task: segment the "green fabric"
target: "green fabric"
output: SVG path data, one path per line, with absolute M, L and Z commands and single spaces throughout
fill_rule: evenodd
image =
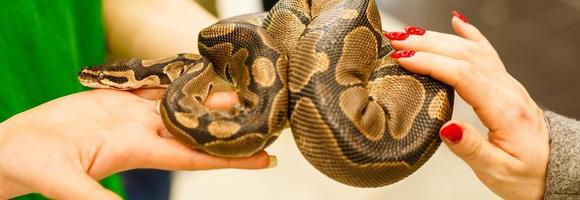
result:
M 92 0 L 0 0 L 0 79 L 3 83 L 0 87 L 0 122 L 16 114 L 53 99 L 84 90 L 75 77 L 80 66 L 100 63 L 104 62 L 106 51 L 101 8 L 101 1 Z M 123 188 L 120 177 L 116 175 L 101 181 L 106 187 L 122 195 L 123 195 Z M 45 199 L 37 195 L 29 195 L 17 199 Z

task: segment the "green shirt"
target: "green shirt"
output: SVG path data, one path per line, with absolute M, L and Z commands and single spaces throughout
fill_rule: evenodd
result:
M 0 121 L 50 100 L 84 90 L 75 77 L 79 67 L 104 62 L 106 51 L 102 14 L 101 1 L 81 0 L 0 0 L 0 79 L 1 83 L 0 88 Z M 113 176 L 102 181 L 104 186 L 122 195 L 123 189 L 119 176 Z M 20 198 L 25 199 L 45 199 L 38 195 L 29 195 Z

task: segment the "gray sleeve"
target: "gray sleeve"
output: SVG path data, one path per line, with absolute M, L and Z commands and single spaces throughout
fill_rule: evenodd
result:
M 550 152 L 548 166 L 546 188 L 544 195 L 545 199 L 580 199 L 580 121 L 564 117 L 555 113 L 550 111 L 546 111 L 545 116 L 549 126 L 550 142 Z

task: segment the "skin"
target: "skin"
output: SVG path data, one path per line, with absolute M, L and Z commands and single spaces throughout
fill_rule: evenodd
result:
M 549 151 L 549 135 L 543 112 L 534 101 L 523 86 L 507 72 L 505 67 L 494 48 L 475 26 L 464 22 L 454 16 L 452 20 L 452 25 L 457 35 L 446 34 L 428 31 L 422 36 L 414 35 L 403 41 L 392 41 L 393 48 L 400 50 L 413 50 L 417 52 L 413 57 L 399 59 L 400 64 L 409 71 L 430 76 L 454 87 L 456 91 L 473 109 L 481 121 L 489 130 L 487 139 L 471 125 L 460 121 L 450 121 L 444 127 L 453 123 L 459 125 L 463 132 L 463 136 L 459 141 L 453 142 L 443 137 L 446 144 L 455 154 L 469 165 L 478 177 L 487 187 L 500 196 L 506 199 L 541 199 L 544 192 Z
M 452 18 L 452 25 L 457 35 L 446 34 L 428 31 L 422 36 L 413 35 L 404 41 L 392 41 L 393 47 L 400 50 L 413 50 L 418 52 L 412 57 L 399 59 L 400 64 L 406 69 L 415 73 L 428 75 L 454 87 L 461 98 L 471 105 L 479 118 L 489 130 L 487 139 L 471 125 L 457 120 L 451 121 L 445 124 L 442 129 L 452 124 L 459 125 L 463 133 L 462 138 L 455 143 L 443 137 L 441 137 L 450 150 L 469 165 L 480 180 L 490 189 L 504 199 L 542 199 L 545 186 L 549 149 L 549 140 L 548 131 L 543 112 L 532 99 L 524 87 L 508 73 L 497 52 L 477 28 L 456 18 Z M 220 94 L 223 98 L 229 100 L 230 105 L 237 103 L 236 93 L 231 92 Z
M 34 192 L 42 194 L 52 199 L 120 199 L 120 197 L 99 185 L 97 181 L 114 173 L 137 168 L 152 168 L 170 170 L 199 170 L 229 168 L 252 169 L 262 169 L 274 164 L 265 152 L 261 152 L 252 157 L 243 159 L 232 159 L 216 158 L 200 152 L 186 148 L 168 134 L 157 112 L 155 100 L 161 97 L 163 90 L 141 90 L 129 92 L 106 90 L 93 90 L 63 97 L 44 104 L 14 116 L 0 124 L 0 199 L 7 199 Z M 217 20 L 191 0 L 103 0 L 105 24 L 109 49 L 112 57 L 128 57 L 155 58 L 182 52 L 196 52 L 196 32 Z M 227 109 L 236 102 L 217 93 L 209 96 L 205 103 L 210 109 Z
M 188 149 L 169 137 L 160 120 L 153 100 L 159 98 L 163 90 L 144 90 L 129 92 L 105 90 L 94 90 L 63 97 L 17 115 L 0 124 L 0 186 L 0 199 L 5 199 L 32 192 L 38 192 L 55 199 L 120 199 L 116 195 L 104 189 L 95 181 L 113 173 L 134 168 L 182 169 L 191 170 L 229 168 L 258 169 L 267 167 L 269 160 L 265 152 L 246 159 L 221 159 Z M 448 122 L 460 125 L 463 131 L 463 138 L 455 143 L 443 138 L 449 148 L 469 165 L 484 184 L 499 195 L 507 199 L 540 199 L 543 195 L 549 148 L 547 127 L 541 111 L 522 85 L 509 75 L 493 47 L 475 27 L 454 18 L 452 24 L 459 36 L 430 32 L 422 36 L 412 36 L 404 41 L 394 41 L 393 46 L 398 49 L 409 49 L 419 51 L 415 56 L 398 60 L 406 69 L 416 73 L 429 75 L 455 87 L 459 95 L 471 105 L 489 131 L 487 140 L 471 125 L 458 121 Z M 157 0 L 104 0 L 104 15 L 108 41 L 112 57 L 130 57 L 155 58 L 182 52 L 197 52 L 195 33 L 216 20 L 192 1 L 184 0 L 161 1 Z M 211 94 L 205 104 L 216 109 L 227 109 L 238 102 L 234 92 Z
M 459 95 L 471 106 L 488 130 L 488 140 L 471 125 L 457 120 L 448 122 L 442 129 L 451 124 L 456 124 L 460 126 L 463 132 L 462 138 L 455 143 L 443 137 L 444 142 L 456 155 L 467 163 L 482 182 L 495 193 L 506 199 L 541 199 L 544 192 L 549 150 L 549 140 L 548 131 L 543 112 L 534 101 L 523 86 L 507 72 L 505 67 L 495 49 L 477 28 L 454 17 L 451 24 L 458 35 L 445 34 L 429 31 L 423 36 L 414 35 L 403 41 L 392 41 L 393 48 L 404 50 L 412 50 L 417 51 L 416 55 L 410 58 L 399 59 L 400 64 L 409 71 L 430 76 L 454 87 Z M 236 94 L 232 92 L 219 94 L 223 104 L 219 107 L 227 108 L 238 102 Z
M 201 152 L 189 149 L 168 135 L 156 108 L 156 101 L 148 100 L 130 92 L 107 90 L 93 90 L 63 97 L 14 116 L 0 124 L 0 186 L 0 199 L 6 199 L 33 192 L 38 192 L 55 199 L 120 199 L 117 195 L 103 188 L 95 181 L 106 177 L 114 173 L 137 168 L 150 168 L 170 170 L 202 170 L 227 168 L 256 169 L 267 168 L 270 162 L 268 155 L 263 151 L 252 157 L 241 159 L 228 159 L 213 157 Z M 139 91 L 135 93 L 147 97 L 156 97 L 157 91 Z M 224 106 L 225 101 L 211 98 L 208 105 Z

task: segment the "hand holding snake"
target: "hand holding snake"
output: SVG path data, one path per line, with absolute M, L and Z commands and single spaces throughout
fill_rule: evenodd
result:
M 454 30 L 459 36 L 428 31 L 422 35 L 410 35 L 407 39 L 392 41 L 393 47 L 400 50 L 397 54 L 404 55 L 398 60 L 407 70 L 421 74 L 429 75 L 454 87 L 459 95 L 472 107 L 481 121 L 489 130 L 488 139 L 484 138 L 472 125 L 458 121 L 448 122 L 441 130 L 441 135 L 449 148 L 469 165 L 482 182 L 494 192 L 505 199 L 541 199 L 544 193 L 549 150 L 549 140 L 547 124 L 544 119 L 544 114 L 522 85 L 507 72 L 506 68 L 495 50 L 491 44 L 476 27 L 468 23 L 462 15 L 455 13 L 452 23 Z
M 268 13 L 241 16 L 223 20 L 203 30 L 199 36 L 199 48 L 202 55 L 182 54 L 156 60 L 129 59 L 83 69 L 78 76 L 84 86 L 125 90 L 144 88 L 168 88 L 161 102 L 160 111 L 164 123 L 172 135 L 191 148 L 200 149 L 210 154 L 225 157 L 247 157 L 259 152 L 273 142 L 289 121 L 296 142 L 303 155 L 321 172 L 342 183 L 362 187 L 376 187 L 393 183 L 416 171 L 433 153 L 441 143 L 436 132 L 451 116 L 453 93 L 450 87 L 429 77 L 413 74 L 403 69 L 389 55 L 394 51 L 382 34 L 380 17 L 374 0 L 358 1 L 282 0 Z M 239 104 L 227 112 L 207 109 L 203 104 L 210 93 L 223 90 L 228 86 L 234 88 L 239 97 Z
M 265 168 L 270 164 L 266 152 L 260 152 L 253 157 L 240 159 L 229 159 L 213 157 L 199 151 L 193 151 L 185 147 L 174 139 L 161 136 L 165 128 L 155 109 L 155 101 L 146 100 L 129 92 L 109 90 L 93 90 L 63 97 L 16 115 L 0 124 L 0 199 L 8 199 L 30 193 L 40 193 L 52 199 L 121 199 L 117 195 L 99 185 L 97 181 L 118 172 L 139 168 L 152 168 L 170 170 L 197 170 L 227 168 L 258 169 Z M 140 95 L 149 95 L 147 91 L 141 91 Z

